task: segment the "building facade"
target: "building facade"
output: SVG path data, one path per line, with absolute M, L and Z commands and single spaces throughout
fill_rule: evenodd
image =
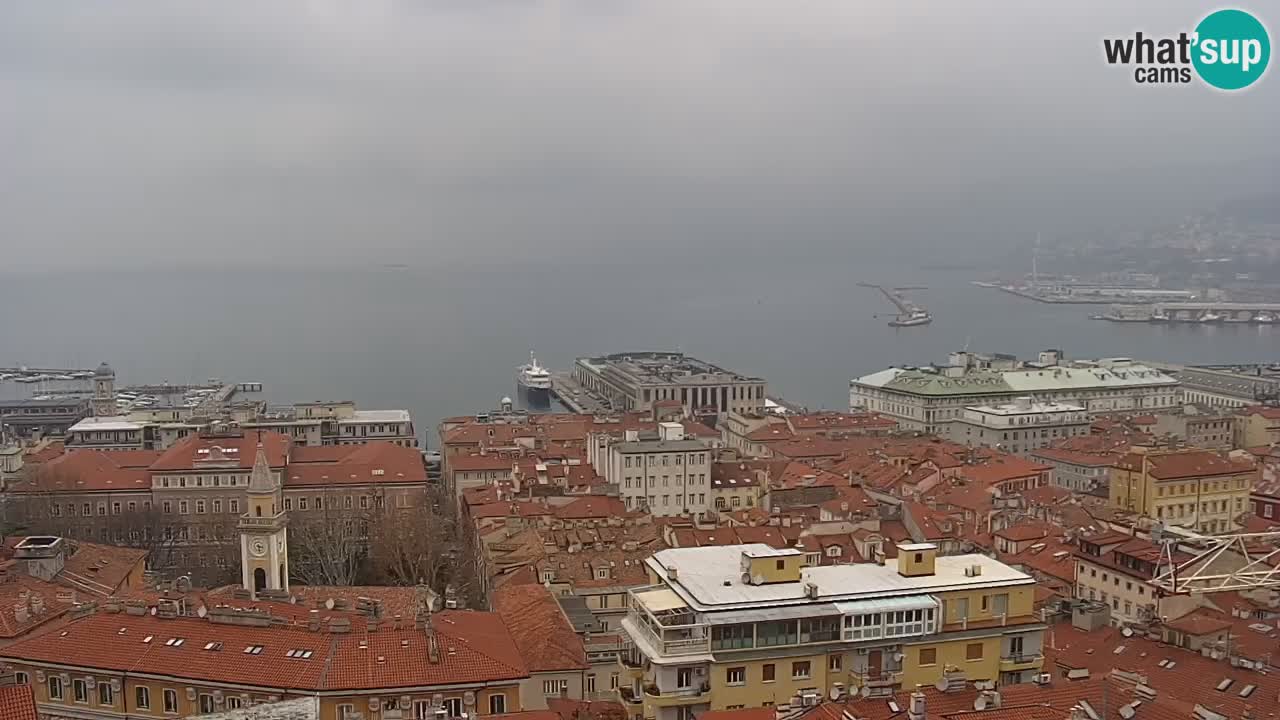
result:
M 1240 526 L 1237 518 L 1249 508 L 1249 494 L 1259 473 L 1258 468 L 1248 460 L 1225 457 L 1211 451 L 1193 448 L 1158 449 L 1135 446 L 1110 469 L 1110 503 L 1112 507 L 1204 533 L 1219 533 L 1237 530 Z
M 850 409 L 877 412 L 896 420 L 902 428 L 932 433 L 943 433 L 946 423 L 962 418 L 967 407 L 1006 404 L 1020 397 L 1029 397 L 1035 403 L 1057 403 L 1081 406 L 1090 414 L 1124 411 L 1145 411 L 1173 408 L 1180 403 L 1178 381 L 1165 373 L 1123 358 L 1074 363 L 1069 366 L 1056 365 L 1005 369 L 975 366 L 966 354 L 958 354 L 947 367 L 891 368 L 850 381 Z
M 616 411 L 650 411 L 655 403 L 662 401 L 679 401 L 687 416 L 701 416 L 709 413 L 722 416 L 730 412 L 762 414 L 765 406 L 766 382 L 761 378 L 746 376 L 676 352 L 637 352 L 579 359 L 574 363 L 573 378 L 585 388 L 608 399 Z
M 1089 434 L 1091 419 L 1082 406 L 1057 403 L 1036 403 L 1029 397 L 1018 397 L 1010 404 L 970 406 L 965 408 L 959 417 L 945 424 L 946 430 L 943 436 L 964 445 L 997 449 L 1019 456 L 1028 456 L 1035 450 L 1060 440 Z
M 628 431 L 625 441 L 610 444 L 604 473 L 605 481 L 618 484 L 620 495 L 628 510 L 641 510 L 660 517 L 679 515 L 702 515 L 712 506 L 713 500 L 710 480 L 713 448 L 704 441 L 686 438 L 680 423 L 659 423 L 659 437 L 652 440 L 640 440 L 634 431 Z
M 1043 625 L 1033 613 L 1034 578 L 980 554 L 940 557 L 932 544 L 900 544 L 898 558 L 883 562 L 806 567 L 804 551 L 755 544 L 663 550 L 646 562 L 655 585 L 631 592 L 630 611 L 622 623 L 631 647 L 622 665 L 627 674 L 621 696 L 630 711 L 655 720 L 682 720 L 706 711 L 786 704 L 793 697 L 821 699 L 846 694 L 887 695 L 897 690 L 954 678 L 1011 683 L 1026 681 L 1041 670 Z

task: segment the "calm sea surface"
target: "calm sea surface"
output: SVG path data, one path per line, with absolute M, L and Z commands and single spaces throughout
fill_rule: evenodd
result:
M 121 383 L 202 381 L 210 377 L 265 383 L 271 402 L 351 398 L 365 408 L 405 407 L 413 411 L 421 434 L 434 443 L 434 424 L 440 417 L 491 409 L 503 395 L 514 395 L 514 372 L 532 347 L 552 369 L 567 369 L 575 356 L 644 349 L 678 349 L 768 380 L 771 392 L 812 407 L 844 408 L 849 378 L 894 364 L 924 364 L 962 347 L 1027 355 L 1046 347 L 1060 347 L 1071 357 L 1125 356 L 1181 362 L 1274 361 L 1280 359 L 1280 327 L 1115 324 L 1088 319 L 1095 307 L 1045 305 L 970 285 L 983 271 L 923 270 L 907 266 L 794 261 L 764 265 L 747 261 L 718 267 L 672 263 L 489 269 L 371 268 L 336 271 L 197 271 L 0 275 L 0 365 L 91 367 L 104 360 L 114 365 Z M 885 326 L 888 304 L 877 292 L 855 286 L 858 280 L 929 287 L 912 295 L 936 315 L 931 327 L 896 329 Z M 23 397 L 36 386 L 2 383 L 0 398 Z

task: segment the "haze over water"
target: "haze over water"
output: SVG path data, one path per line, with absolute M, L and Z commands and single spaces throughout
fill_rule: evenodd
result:
M 1088 308 L 1045 306 L 970 286 L 1040 230 L 1047 240 L 1142 229 L 1245 195 L 1277 191 L 1274 117 L 1280 117 L 1276 76 L 1236 96 L 1189 87 L 1140 88 L 1101 60 L 1101 38 L 1135 30 L 1176 34 L 1212 7 L 1188 1 L 1123 7 L 1114 3 L 712 2 L 339 2 L 216 3 L 161 0 L 98 4 L 13 0 L 0 5 L 0 364 L 115 365 L 123 382 L 228 379 L 265 381 L 273 402 L 348 397 L 367 407 L 409 407 L 425 436 L 438 417 L 488 408 L 513 390 L 514 369 L 533 347 L 545 363 L 563 370 L 575 355 L 672 347 L 767 378 L 773 391 L 808 406 L 844 407 L 849 377 L 893 364 L 924 364 L 960 347 L 1025 354 L 1058 345 L 1073 357 L 1120 355 L 1176 361 L 1271 361 L 1280 349 L 1276 329 L 1153 327 L 1090 322 Z M 932 327 L 895 330 L 884 326 L 885 301 L 859 281 L 931 287 L 916 296 L 936 315 Z M 920 269 L 936 261 L 976 266 L 963 272 Z

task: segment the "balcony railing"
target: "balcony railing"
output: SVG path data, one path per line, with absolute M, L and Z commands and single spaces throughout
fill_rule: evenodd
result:
M 850 676 L 851 680 L 861 685 L 877 686 L 897 684 L 901 679 L 901 670 L 883 670 L 875 672 L 863 672 L 851 671 Z
M 1044 656 L 1041 654 L 1032 654 L 1020 653 L 1016 654 L 1008 653 L 1002 653 L 1001 662 L 1008 664 L 1024 664 L 1042 661 Z
M 623 702 L 627 704 L 638 704 L 642 702 L 642 698 L 636 694 L 633 688 L 625 686 L 619 688 L 619 694 Z
M 709 627 L 705 625 L 684 625 L 662 628 L 661 636 L 652 626 L 648 618 L 642 617 L 637 610 L 630 611 L 624 622 L 663 655 L 676 655 L 697 654 L 709 652 Z

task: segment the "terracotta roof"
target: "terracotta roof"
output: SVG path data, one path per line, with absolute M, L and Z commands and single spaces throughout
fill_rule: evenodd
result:
M 381 629 L 376 632 L 333 633 L 296 627 L 268 627 L 225 624 L 187 617 L 167 618 L 100 612 L 69 622 L 59 631 L 20 641 L 0 650 L 1 657 L 29 662 L 66 664 L 70 657 L 81 667 L 120 672 L 139 671 L 199 681 L 231 683 L 256 687 L 316 690 L 350 690 L 443 685 L 519 679 L 529 674 L 502 620 L 494 613 L 467 611 L 443 611 L 432 616 L 439 662 L 430 662 L 429 633 L 415 629 Z M 306 658 L 290 657 L 289 652 L 302 650 L 313 654 Z M 245 648 L 262 646 L 260 653 L 246 653 Z
M 0 638 L 13 638 L 23 636 L 41 625 L 62 617 L 73 605 L 75 592 L 27 575 L 25 569 L 14 561 L 6 561 L 3 566 L 5 576 L 0 585 Z M 24 610 L 17 609 L 20 604 Z
M 1043 538 L 1050 534 L 1055 529 L 1047 523 L 1036 521 L 1021 522 L 1014 525 L 994 532 L 994 536 L 1017 542 Z
M 1032 457 L 1052 462 L 1089 467 L 1103 467 L 1112 465 L 1122 454 L 1114 451 L 1094 452 L 1062 448 L 1047 447 L 1034 450 L 1030 453 Z
M 1188 449 L 1169 453 L 1130 453 L 1117 460 L 1114 466 L 1128 471 L 1141 472 L 1144 466 L 1144 459 L 1148 474 L 1152 477 L 1161 480 L 1247 473 L 1256 469 L 1251 461 L 1226 458 L 1212 451 L 1199 449 Z
M 891 419 L 872 412 L 855 413 L 833 412 L 812 413 L 786 416 L 785 420 L 795 431 L 830 430 L 856 430 L 866 428 L 882 428 L 897 427 L 897 422 Z
M 1139 675 L 1147 686 L 1155 690 L 1158 702 L 1173 702 L 1189 710 L 1197 704 L 1230 718 L 1242 718 L 1248 708 L 1255 717 L 1268 717 L 1280 711 L 1277 695 L 1280 691 L 1280 676 L 1235 667 L 1224 660 L 1214 660 L 1191 651 L 1149 640 L 1137 633 L 1125 638 L 1119 629 L 1109 627 L 1085 633 L 1067 623 L 1058 623 L 1045 632 L 1046 638 L 1053 637 L 1055 642 L 1045 644 L 1045 670 L 1056 665 L 1060 674 L 1074 668 L 1089 670 L 1091 674 L 1100 675 L 1116 670 Z M 1246 699 L 1238 693 L 1249 684 L 1256 688 Z M 1221 692 L 1216 688 L 1227 680 L 1231 680 Z
M 966 464 L 961 467 L 960 474 L 976 482 L 988 485 L 997 485 L 1004 482 L 1040 475 L 1050 470 L 1050 466 L 1024 459 L 1016 456 L 1001 454 L 986 460 L 972 464 Z
M 19 491 L 62 492 L 125 491 L 132 490 L 150 492 L 151 482 L 148 467 L 160 457 L 161 453 L 154 451 L 127 450 L 121 451 L 75 450 L 60 455 L 46 462 L 38 472 L 33 474 L 31 480 L 16 487 Z
M 617 701 L 587 701 L 553 697 L 546 700 L 548 707 L 556 712 L 561 720 L 626 720 L 627 716 L 625 708 Z
M 288 487 L 353 484 L 379 484 L 426 483 L 427 477 L 420 450 L 384 441 L 363 444 L 322 447 L 298 447 L 293 450 L 286 469 L 284 485 Z
M 1267 419 L 1280 420 L 1280 407 L 1266 406 L 1249 406 L 1238 410 L 1239 414 L 1244 415 L 1257 415 Z
M 634 517 L 641 514 L 627 509 L 624 502 L 620 498 L 604 496 L 584 496 L 554 508 L 553 513 L 556 518 L 569 520 L 578 519 L 597 519 Z
M 745 436 L 746 439 L 753 442 L 778 442 L 791 441 L 797 438 L 786 425 L 781 423 L 771 423 L 748 432 Z
M 501 588 L 492 594 L 493 609 L 502 617 L 528 669 L 533 673 L 578 670 L 587 668 L 586 656 L 582 640 L 575 632 L 557 601 L 547 589 L 540 585 L 514 585 Z
M 56 582 L 90 594 L 105 597 L 120 589 L 131 574 L 143 564 L 148 554 L 147 550 L 114 546 L 64 539 L 70 550 L 65 559 L 63 570 L 54 578 Z
M 38 717 L 33 689 L 28 683 L 23 685 L 0 686 L 0 720 L 37 720 Z
M 1231 628 L 1232 623 L 1229 617 L 1218 611 L 1205 608 L 1199 608 L 1193 611 L 1173 620 L 1164 622 L 1164 625 L 1172 629 L 1194 636 L 1199 636 L 1223 631 Z
M 234 467 L 245 470 L 253 469 L 258 444 L 262 443 L 270 468 L 280 468 L 285 465 L 290 455 L 291 438 L 281 433 L 247 431 L 241 434 L 224 436 L 191 436 L 179 441 L 161 454 L 151 466 L 151 470 L 159 472 L 192 470 L 198 468 L 202 462 L 212 462 L 213 457 L 221 456 Z
M 486 470 L 499 471 L 510 470 L 513 464 L 512 459 L 496 453 L 487 453 L 485 454 L 473 454 L 465 455 L 459 454 L 448 457 L 447 461 L 450 469 L 456 471 L 477 471 Z

